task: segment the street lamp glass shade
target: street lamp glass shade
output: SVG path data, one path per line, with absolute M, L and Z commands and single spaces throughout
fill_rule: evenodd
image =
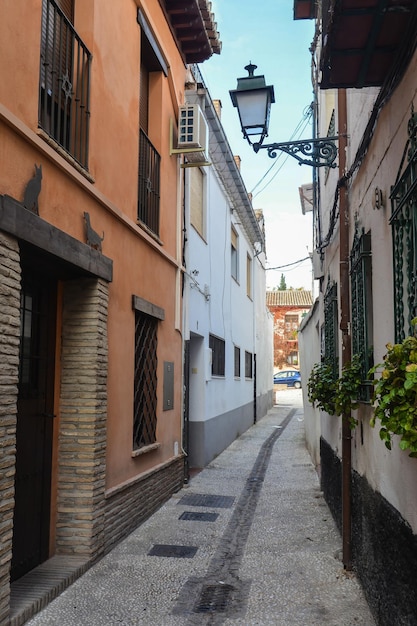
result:
M 270 108 L 271 103 L 269 90 L 265 89 L 255 89 L 257 90 L 236 92 L 235 95 L 240 121 L 243 133 L 246 136 L 261 135 L 263 139 L 267 134 L 268 128 Z
M 255 76 L 254 71 L 257 66 L 251 63 L 244 68 L 248 71 L 249 76 L 238 78 L 237 89 L 229 91 L 234 108 L 237 107 L 244 138 L 251 144 L 251 137 L 260 136 L 256 142 L 259 146 L 268 133 L 268 129 L 270 109 L 271 104 L 275 102 L 274 93 L 274 89 L 272 85 L 267 86 L 263 75 Z

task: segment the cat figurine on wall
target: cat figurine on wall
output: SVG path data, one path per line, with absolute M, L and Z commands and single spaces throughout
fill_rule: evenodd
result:
M 103 241 L 104 237 L 104 231 L 103 233 L 103 237 L 99 237 L 101 236 L 91 227 L 89 212 L 84 212 L 84 217 L 86 225 L 87 239 L 87 244 L 91 247 L 101 252 L 102 250 L 101 242 Z
M 38 167 L 35 163 L 35 176 L 29 180 L 25 188 L 23 204 L 25 208 L 29 210 L 38 215 L 39 215 L 38 198 L 41 190 L 42 172 L 42 164 Z

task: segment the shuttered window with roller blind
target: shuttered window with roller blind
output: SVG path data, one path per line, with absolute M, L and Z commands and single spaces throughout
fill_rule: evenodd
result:
M 203 172 L 200 168 L 196 167 L 194 168 L 190 168 L 189 172 L 190 180 L 190 220 L 192 225 L 203 239 L 205 237 L 205 212 L 204 208 L 205 206 L 204 187 L 205 177 Z
M 238 237 L 237 233 L 233 227 L 231 229 L 231 275 L 237 282 L 239 277 L 238 274 Z

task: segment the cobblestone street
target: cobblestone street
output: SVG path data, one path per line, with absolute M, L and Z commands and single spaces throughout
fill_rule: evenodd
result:
M 349 626 L 372 626 L 374 622 L 354 574 L 345 572 L 340 560 L 341 539 L 321 493 L 317 475 L 304 444 L 302 397 L 300 389 L 278 392 L 278 404 L 267 415 L 244 434 L 149 519 L 28 623 L 32 626 L 88 626 L 142 625 L 153 626 L 206 625 Z

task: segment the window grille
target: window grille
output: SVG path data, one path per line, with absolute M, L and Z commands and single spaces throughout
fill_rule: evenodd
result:
M 410 138 L 405 147 L 403 159 L 397 176 L 397 180 L 391 191 L 391 196 L 392 213 L 390 221 L 392 227 L 394 268 L 394 296 L 395 336 L 396 342 L 401 342 L 407 335 L 413 335 L 412 319 L 417 316 L 417 190 L 416 186 L 417 174 L 417 148 L 414 136 L 417 128 L 416 114 L 413 113 L 408 125 L 408 129 Z M 408 162 L 404 170 L 402 166 L 407 152 Z
M 143 130 L 140 128 L 139 163 L 138 192 L 138 219 L 148 227 L 154 234 L 159 235 L 159 216 L 160 194 L 160 156 Z
M 253 364 L 252 353 L 245 351 L 245 377 L 248 378 L 252 378 L 253 374 Z
M 323 357 L 326 362 L 331 365 L 334 377 L 337 378 L 339 374 L 338 367 L 338 318 L 337 295 L 337 283 L 329 283 L 324 298 L 324 353 Z
M 289 330 L 297 330 L 299 325 L 299 319 L 297 314 L 286 314 L 285 316 L 285 320 L 286 328 Z
M 42 17 L 39 99 L 39 126 L 84 168 L 88 168 L 88 155 L 90 104 L 89 99 L 91 54 L 75 30 L 70 20 L 55 0 L 43 0 Z
M 156 443 L 157 404 L 157 319 L 139 311 L 135 311 L 135 361 L 134 384 L 134 411 L 133 450 Z
M 236 377 L 240 377 L 241 373 L 240 358 L 240 352 L 241 354 L 240 348 L 235 346 L 234 349 L 234 376 Z
M 225 376 L 225 341 L 215 336 L 210 334 L 209 337 L 209 347 L 212 351 L 212 376 Z
M 358 226 L 356 226 L 354 239 L 350 256 L 351 290 L 352 324 L 352 354 L 359 355 L 362 363 L 362 370 L 361 375 L 362 383 L 359 393 L 359 400 L 370 401 L 372 384 L 368 376 L 369 369 L 373 366 L 373 331 L 372 276 L 371 233 L 364 234 L 364 229 L 360 232 Z

